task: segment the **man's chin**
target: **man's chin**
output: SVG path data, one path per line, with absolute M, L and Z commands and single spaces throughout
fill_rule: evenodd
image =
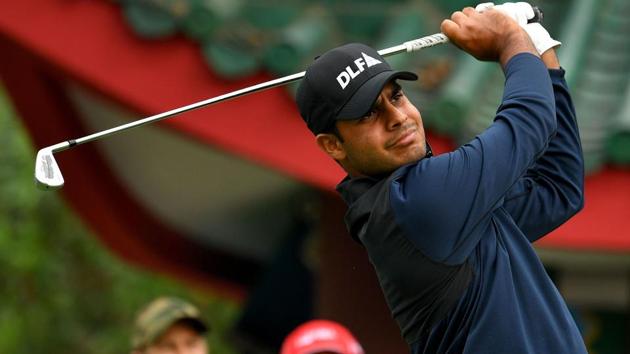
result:
M 414 145 L 413 148 L 408 151 L 403 159 L 403 165 L 418 161 L 422 159 L 426 156 L 427 151 L 425 146 L 423 145 L 425 144 L 421 145 L 417 144 L 419 145 Z
M 418 162 L 424 158 L 426 154 L 424 153 L 422 154 L 416 154 L 407 156 L 403 159 L 398 160 L 395 164 L 392 165 L 392 167 L 389 172 L 390 173 L 394 171 L 403 166 Z

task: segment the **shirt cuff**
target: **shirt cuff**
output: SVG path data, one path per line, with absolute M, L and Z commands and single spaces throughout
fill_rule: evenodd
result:
M 548 69 L 550 77 L 553 79 L 564 79 L 565 73 L 565 71 L 562 67 L 558 69 Z
M 537 65 L 542 65 L 544 68 L 544 64 L 540 58 L 540 57 L 528 52 L 523 52 L 515 55 L 509 60 L 505 66 L 504 71 L 506 75 L 511 72 L 516 68 L 520 66 Z

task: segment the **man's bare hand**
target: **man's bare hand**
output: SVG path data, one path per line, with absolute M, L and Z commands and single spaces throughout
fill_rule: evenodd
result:
M 515 55 L 522 52 L 528 52 L 538 56 L 537 52 L 526 32 L 513 20 L 499 11 L 491 9 L 481 13 L 477 12 L 471 6 L 460 11 L 454 12 L 450 18 L 443 21 L 441 25 L 441 31 L 457 46 L 480 60 L 487 61 L 499 61 L 503 67 Z

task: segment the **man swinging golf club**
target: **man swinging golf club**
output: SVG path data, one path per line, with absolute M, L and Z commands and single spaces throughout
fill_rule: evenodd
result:
M 348 44 L 326 52 L 311 64 L 299 87 L 296 100 L 301 114 L 321 149 L 340 164 L 349 175 L 336 187 L 349 207 L 344 220 L 352 237 L 363 245 L 376 272 L 390 310 L 413 353 L 544 353 L 565 354 L 587 353 L 583 341 L 566 305 L 546 273 L 531 244 L 566 221 L 583 207 L 583 161 L 573 105 L 554 49 L 558 44 L 540 24 L 526 24 L 534 13 L 528 3 L 509 3 L 494 7 L 486 4 L 456 12 L 441 24 L 442 32 L 457 46 L 480 60 L 499 62 L 505 74 L 504 94 L 492 125 L 471 141 L 452 152 L 433 157 L 425 136 L 421 114 L 407 98 L 397 80 L 416 80 L 414 73 L 393 70 L 377 52 L 363 44 Z

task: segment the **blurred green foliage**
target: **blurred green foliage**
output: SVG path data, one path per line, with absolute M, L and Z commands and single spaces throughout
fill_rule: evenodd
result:
M 0 86 L 0 304 L 0 353 L 24 354 L 53 353 L 129 353 L 130 331 L 135 314 L 145 303 L 160 295 L 174 295 L 190 300 L 201 308 L 213 329 L 209 340 L 212 353 L 234 353 L 222 337 L 236 319 L 239 307 L 230 301 L 197 291 L 167 278 L 131 267 L 109 253 L 68 208 L 58 194 L 36 190 L 33 179 L 34 150 L 19 120 L 12 110 L 6 94 Z

